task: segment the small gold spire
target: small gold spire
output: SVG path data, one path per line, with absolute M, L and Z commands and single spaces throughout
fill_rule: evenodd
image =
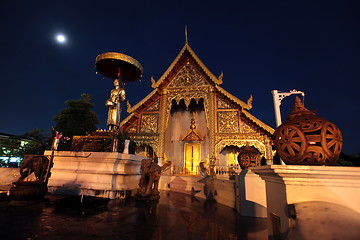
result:
M 185 25 L 185 44 L 188 44 L 188 34 L 187 25 Z
M 191 114 L 191 122 L 190 129 L 196 129 L 195 120 L 193 112 Z

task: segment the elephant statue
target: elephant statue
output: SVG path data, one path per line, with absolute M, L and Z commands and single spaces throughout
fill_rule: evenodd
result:
M 17 182 L 23 182 L 25 178 L 29 176 L 30 174 L 34 172 L 36 179 L 36 181 L 43 182 L 47 181 L 46 176 L 47 171 L 49 166 L 49 159 L 45 156 L 25 155 L 24 159 L 20 167 L 20 177 Z M 47 177 L 50 177 L 49 173 Z
M 162 172 L 169 168 L 172 162 L 168 161 L 161 167 L 159 166 L 156 159 L 154 160 L 147 158 L 148 159 L 143 159 L 141 162 L 141 170 L 140 168 L 141 177 L 139 183 L 139 185 L 140 189 L 138 194 L 142 196 L 154 194 L 156 195 L 159 194 L 158 189 L 159 180 Z

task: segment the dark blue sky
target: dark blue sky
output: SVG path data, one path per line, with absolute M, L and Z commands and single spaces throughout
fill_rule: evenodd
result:
M 217 76 L 223 71 L 224 77 L 222 87 L 245 102 L 251 93 L 254 98 L 252 114 L 270 126 L 275 127 L 275 121 L 271 89 L 286 91 L 297 89 L 305 92 L 305 106 L 311 110 L 318 110 L 317 114 L 336 124 L 342 131 L 344 139 L 343 152 L 351 154 L 360 154 L 360 116 L 359 97 L 360 63 L 360 4 L 358 0 L 319 1 L 187 1 L 25 1 L 3 0 L 0 5 L 1 36 L 0 41 L 1 56 L 0 61 L 0 107 L 1 111 L 0 132 L 12 134 L 22 134 L 34 128 L 49 130 L 54 124 L 53 118 L 64 106 L 64 101 L 68 99 L 78 99 L 83 92 L 91 94 L 96 105 L 95 109 L 100 121 L 99 128 L 106 128 L 106 118 L 107 110 L 104 103 L 113 87 L 112 81 L 95 74 L 94 62 L 97 55 L 104 52 L 115 51 L 127 54 L 138 60 L 144 67 L 143 81 L 127 84 L 127 96 L 133 106 L 151 91 L 150 77 L 159 78 L 178 54 L 184 43 L 184 26 L 188 24 L 189 44 L 207 67 Z M 294 97 L 288 97 L 282 103 L 283 121 L 292 107 Z M 57 32 L 65 33 L 68 39 L 65 45 L 56 44 L 54 37 Z

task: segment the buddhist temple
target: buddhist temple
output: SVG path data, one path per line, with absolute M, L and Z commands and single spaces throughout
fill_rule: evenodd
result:
M 157 80 L 151 78 L 153 90 L 142 100 L 132 107 L 128 102 L 128 116 L 120 124 L 123 130 L 128 133 L 137 146 L 136 153 L 151 157 L 157 156 L 159 162 L 172 161 L 174 173 L 198 174 L 198 166 L 201 161 L 208 164 L 211 160 L 218 166 L 228 166 L 237 164 L 237 155 L 241 148 L 248 145 L 257 149 L 268 164 L 272 164 L 273 154 L 271 143 L 271 136 L 275 130 L 270 127 L 255 117 L 249 112 L 252 107 L 252 96 L 245 102 L 240 100 L 221 87 L 223 74 L 217 77 L 205 66 L 186 41 L 180 52 L 162 76 Z

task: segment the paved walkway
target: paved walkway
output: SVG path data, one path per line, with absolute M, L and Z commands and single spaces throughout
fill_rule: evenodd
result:
M 211 203 L 184 194 L 172 192 L 162 192 L 159 203 L 151 207 L 138 205 L 134 199 L 123 200 L 119 199 L 110 201 L 105 207 L 88 211 L 82 214 L 72 208 L 56 209 L 54 205 L 47 202 L 0 201 L 0 220 L 1 240 L 35 240 L 39 239 L 54 240 L 106 239 L 139 240 L 151 239 L 156 240 L 194 239 L 199 240 L 204 239 L 208 240 L 245 239 L 267 239 L 267 223 L 266 219 L 249 218 L 241 217 L 232 209 L 221 204 Z

